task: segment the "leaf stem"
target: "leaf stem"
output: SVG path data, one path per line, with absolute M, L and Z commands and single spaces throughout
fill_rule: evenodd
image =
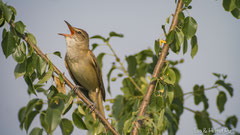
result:
M 141 89 L 134 80 L 128 73 L 126 69 L 120 59 L 117 55 L 115 51 L 114 51 L 112 47 L 107 40 L 106 42 L 105 42 L 112 52 L 115 57 L 117 62 L 120 64 L 121 68 L 125 74 L 127 77 L 128 75 L 128 77 L 132 83 L 136 88 L 137 90 L 143 94 L 141 90 Z

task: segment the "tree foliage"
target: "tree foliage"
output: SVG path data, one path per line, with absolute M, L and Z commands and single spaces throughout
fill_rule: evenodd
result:
M 125 57 L 127 64 L 127 68 L 124 67 L 123 62 L 117 55 L 110 43 L 112 38 L 124 38 L 123 34 L 114 32 L 110 32 L 108 37 L 97 35 L 90 38 L 98 43 L 92 44 L 92 50 L 97 49 L 102 42 L 111 50 L 115 59 L 112 61 L 112 65 L 107 74 L 107 80 L 108 84 L 107 91 L 111 95 L 111 87 L 110 83 L 122 79 L 122 85 L 120 89 L 124 95 L 118 95 L 113 99 L 107 100 L 111 106 L 107 105 L 104 108 L 111 113 L 108 116 L 111 121 L 112 126 L 121 134 L 130 134 L 137 120 L 142 125 L 138 129 L 138 134 L 161 134 L 167 131 L 169 135 L 174 135 L 178 130 L 181 117 L 185 109 L 194 113 L 197 127 L 204 134 L 214 134 L 214 131 L 208 130 L 213 128 L 212 122 L 217 122 L 221 126 L 230 129 L 236 128 L 238 119 L 235 115 L 228 117 L 224 123 L 219 122 L 211 117 L 208 111 L 209 105 L 207 94 L 207 90 L 217 89 L 221 89 L 216 97 L 216 106 L 221 114 L 224 110 L 228 95 L 233 96 L 233 89 L 231 84 L 226 80 L 228 76 L 217 73 L 212 74 L 218 78 L 212 86 L 207 88 L 203 85 L 195 85 L 192 92 L 184 93 L 179 83 L 181 78 L 181 74 L 177 67 L 178 65 L 183 63 L 183 59 L 175 61 L 167 60 L 164 64 L 159 77 L 150 77 L 153 73 L 155 67 L 162 51 L 162 45 L 163 39 L 156 39 L 152 49 L 145 49 Z M 53 63 L 42 58 L 29 43 L 37 45 L 37 41 L 34 35 L 25 30 L 26 26 L 22 21 L 15 22 L 15 17 L 17 14 L 15 8 L 0 1 L 0 26 L 5 27 L 2 31 L 2 51 L 7 59 L 11 54 L 13 58 L 17 63 L 14 72 L 15 78 L 23 77 L 28 87 L 27 92 L 30 95 L 36 95 L 28 103 L 19 110 L 18 117 L 21 129 L 32 135 L 40 135 L 44 133 L 53 134 L 54 130 L 59 126 L 63 135 L 68 135 L 72 133 L 75 128 L 86 130 L 90 133 L 103 134 L 112 134 L 109 130 L 105 131 L 103 125 L 100 120 L 94 121 L 89 109 L 82 101 L 77 99 L 73 91 L 65 91 L 64 80 L 62 74 L 58 75 L 54 73 Z M 167 33 L 163 24 L 162 28 L 166 38 L 166 44 L 169 44 L 172 53 L 179 54 L 182 48 L 183 55 L 190 50 L 192 59 L 198 53 L 198 47 L 197 36 L 196 34 L 198 25 L 196 20 L 191 16 L 185 13 L 193 7 L 190 6 L 191 0 L 183 0 L 183 6 L 181 11 L 178 16 L 178 22 L 175 28 Z M 140 105 L 145 95 L 148 86 L 152 81 L 156 81 L 156 85 L 150 99 L 151 99 L 143 117 L 137 117 Z M 240 0 L 223 0 L 223 6 L 225 10 L 231 12 L 233 16 L 239 19 Z M 196 111 L 186 107 L 184 103 L 184 99 L 186 95 L 193 95 L 195 105 L 197 106 L 202 103 L 204 107 L 202 110 Z M 109 54 L 102 52 L 97 57 L 98 62 L 102 68 L 103 62 L 103 58 Z M 38 115 L 40 123 L 39 127 L 31 127 L 32 122 Z M 71 109 L 72 118 L 65 117 Z M 62 58 L 60 52 L 57 51 L 52 53 Z M 170 16 L 165 23 L 169 26 L 169 21 L 173 18 Z M 117 73 L 117 76 L 112 76 L 113 71 Z M 37 95 L 44 95 L 43 98 L 38 98 Z M 187 48 L 189 43 L 191 44 L 191 49 Z M 55 84 L 50 82 L 53 77 Z

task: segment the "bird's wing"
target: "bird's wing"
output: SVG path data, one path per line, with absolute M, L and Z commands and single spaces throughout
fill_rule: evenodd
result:
M 89 54 L 92 62 L 91 63 L 93 66 L 97 74 L 98 81 L 100 85 L 100 88 L 102 95 L 103 100 L 105 101 L 105 95 L 106 97 L 105 92 L 105 90 L 102 78 L 102 74 L 100 68 L 100 67 L 96 59 L 96 58 L 93 53 L 89 50 L 88 52 L 88 56 Z
M 82 85 L 76 80 L 71 71 L 69 68 L 67 58 L 67 56 L 65 56 L 65 65 L 67 69 L 69 74 L 70 74 L 70 76 L 76 85 L 77 85 L 81 86 L 81 90 L 84 94 L 86 96 L 89 98 L 88 94 L 88 90 L 87 89 L 82 86 L 84 85 Z

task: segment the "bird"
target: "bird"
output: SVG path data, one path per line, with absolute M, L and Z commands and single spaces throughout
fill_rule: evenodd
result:
M 79 28 L 73 27 L 66 21 L 65 21 L 71 33 L 69 34 L 57 33 L 60 35 L 64 36 L 65 38 L 67 49 L 65 57 L 65 65 L 70 75 L 70 76 L 76 85 L 81 87 L 81 91 L 83 92 L 85 96 L 91 100 L 103 116 L 105 116 L 103 104 L 103 101 L 105 101 L 105 90 L 100 67 L 95 56 L 91 50 L 89 48 L 89 38 L 88 33 L 84 30 Z M 96 114 L 92 111 L 93 118 L 96 120 Z

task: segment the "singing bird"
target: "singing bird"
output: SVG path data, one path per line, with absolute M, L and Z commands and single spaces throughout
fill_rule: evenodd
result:
M 80 90 L 85 94 L 86 98 L 87 97 L 95 104 L 97 108 L 104 117 L 104 112 L 103 101 L 105 101 L 105 90 L 103 82 L 102 77 L 101 71 L 98 63 L 97 62 L 96 58 L 92 52 L 89 48 L 89 37 L 87 33 L 87 32 L 82 29 L 77 28 L 73 27 L 66 21 L 65 21 L 71 33 L 70 34 L 66 34 L 60 33 L 58 34 L 64 36 L 66 41 L 67 47 L 67 51 L 65 57 L 65 64 L 72 79 L 75 83 L 75 84 L 80 86 L 84 88 Z M 96 120 L 96 117 L 94 113 L 93 114 L 93 118 L 94 116 Z

